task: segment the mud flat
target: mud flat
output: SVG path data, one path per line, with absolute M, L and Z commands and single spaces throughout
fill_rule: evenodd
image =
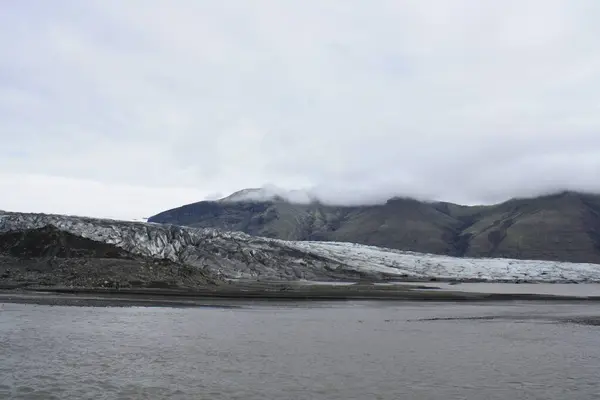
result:
M 236 284 L 208 285 L 194 289 L 157 289 L 153 288 L 121 289 L 76 288 L 60 287 L 32 287 L 0 290 L 0 303 L 17 303 L 55 305 L 90 306 L 150 306 L 173 307 L 203 307 L 242 306 L 246 303 L 258 301 L 327 301 L 360 300 L 418 301 L 455 302 L 524 301 L 562 301 L 595 302 L 600 301 L 600 295 L 579 295 L 574 292 L 570 294 L 531 293 L 507 292 L 482 292 L 453 290 L 454 286 L 441 287 L 422 283 L 385 285 L 363 284 L 342 285 L 282 283 L 238 283 Z

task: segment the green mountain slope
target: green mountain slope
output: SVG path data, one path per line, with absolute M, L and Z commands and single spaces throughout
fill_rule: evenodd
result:
M 150 218 L 150 222 L 165 223 L 198 227 L 210 227 L 234 231 L 241 231 L 254 235 L 293 240 L 345 241 L 420 252 L 475 257 L 503 257 L 600 263 L 600 195 L 566 192 L 530 199 L 516 199 L 492 206 L 464 206 L 448 203 L 430 203 L 396 197 L 381 205 L 348 207 L 323 205 L 316 202 L 309 204 L 292 204 L 280 198 L 264 201 L 203 201 L 160 213 Z

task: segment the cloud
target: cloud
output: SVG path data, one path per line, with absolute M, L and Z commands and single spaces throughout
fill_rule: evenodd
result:
M 600 191 L 600 51 L 598 47 L 600 4 L 594 0 L 571 1 L 537 0 L 490 2 L 462 0 L 375 1 L 283 2 L 263 0 L 247 3 L 147 0 L 34 1 L 8 3 L 0 14 L 0 163 L 2 196 L 0 208 L 137 218 L 186 203 L 246 188 L 272 184 L 285 190 L 305 189 L 325 199 L 344 204 L 380 201 L 395 195 L 470 203 L 490 202 L 562 189 Z
M 19 211 L 51 213 L 86 216 L 92 215 L 96 217 L 105 218 L 131 220 L 140 220 L 150 217 L 155 212 L 156 206 L 163 210 L 171 207 L 175 201 L 182 201 L 186 203 L 194 202 L 207 194 L 196 189 L 172 187 L 168 188 L 94 182 L 95 181 L 31 174 L 8 174 L 0 173 L 0 187 L 2 187 L 2 209 L 8 211 Z

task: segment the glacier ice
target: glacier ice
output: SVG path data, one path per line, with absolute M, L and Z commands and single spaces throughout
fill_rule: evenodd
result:
M 166 259 L 204 269 L 223 278 L 275 280 L 320 280 L 324 279 L 383 278 L 427 279 L 431 278 L 464 280 L 501 281 L 563 282 L 569 281 L 585 282 L 600 282 L 600 265 L 593 264 L 527 260 L 457 258 L 448 256 L 416 253 L 349 243 L 330 242 L 288 241 L 251 236 L 240 232 L 226 232 L 213 229 L 199 229 L 178 226 L 59 215 L 16 213 L 0 213 L 0 233 L 42 228 L 49 226 L 93 240 L 109 243 L 141 256 L 155 258 Z

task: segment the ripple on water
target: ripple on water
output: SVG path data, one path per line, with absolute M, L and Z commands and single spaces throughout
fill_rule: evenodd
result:
M 268 304 L 238 309 L 97 308 L 55 307 L 7 304 L 0 318 L 0 398 L 45 399 L 59 398 L 96 399 L 187 399 L 191 398 L 224 399 L 358 399 L 373 398 L 388 399 L 409 398 L 432 399 L 462 398 L 467 399 L 537 399 L 594 398 L 600 391 L 597 374 L 600 357 L 597 326 L 551 322 L 565 319 L 589 318 L 598 313 L 594 305 L 524 303 L 484 304 L 349 302 L 333 304 L 274 306 Z

